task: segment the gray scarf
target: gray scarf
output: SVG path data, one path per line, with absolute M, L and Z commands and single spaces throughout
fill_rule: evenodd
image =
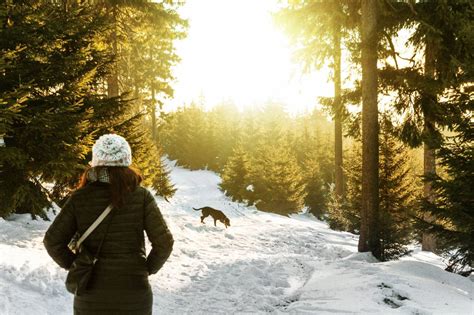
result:
M 105 183 L 110 183 L 110 179 L 108 169 L 105 167 L 92 167 L 87 173 L 87 180 L 90 182 L 95 182 L 97 181 Z

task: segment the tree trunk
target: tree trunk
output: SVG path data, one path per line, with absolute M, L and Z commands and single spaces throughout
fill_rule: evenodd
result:
M 152 83 L 151 91 L 152 97 L 151 111 L 152 129 L 152 138 L 154 143 L 156 144 L 157 137 L 156 132 L 157 132 L 156 119 L 156 107 L 155 90 L 154 83 Z
M 344 199 L 344 188 L 343 165 L 343 147 L 342 124 L 342 114 L 341 91 L 341 26 L 337 18 L 335 19 L 334 32 L 333 34 L 334 48 L 333 56 L 334 60 L 334 112 L 335 136 L 335 146 L 334 150 L 335 158 L 335 192 L 338 199 Z
M 429 140 L 425 140 L 424 147 L 424 177 L 430 177 L 436 174 L 436 163 L 435 148 L 431 145 Z M 426 42 L 425 53 L 425 63 L 424 65 L 425 75 L 435 77 L 436 46 L 429 38 Z M 436 249 L 436 241 L 435 237 L 432 233 L 424 232 L 422 236 L 422 250 L 434 252 Z M 433 131 L 434 131 L 435 125 L 427 109 L 424 111 L 424 133 L 428 138 Z M 424 181 L 424 188 L 423 192 L 424 196 L 428 201 L 433 202 L 434 196 L 432 189 L 432 185 L 430 181 Z M 428 109 L 433 106 L 430 102 L 436 101 L 436 95 L 426 95 L 424 101 L 426 102 L 425 107 Z M 424 219 L 428 222 L 432 221 L 432 216 L 425 212 Z
M 371 251 L 377 259 L 381 256 L 380 249 L 380 241 L 378 229 L 378 210 L 379 204 L 378 177 L 379 167 L 378 132 L 379 128 L 378 124 L 377 87 L 377 0 L 362 0 L 361 7 L 362 71 L 362 184 L 362 199 L 361 220 L 360 237 L 358 247 L 359 252 Z
M 118 55 L 117 22 L 118 24 L 117 15 L 117 5 L 112 3 L 112 7 L 108 7 L 113 17 L 113 29 L 111 34 L 110 43 L 111 48 L 115 59 L 111 67 L 110 73 L 107 77 L 107 93 L 108 97 L 117 97 L 119 94 L 119 90 L 118 67 Z

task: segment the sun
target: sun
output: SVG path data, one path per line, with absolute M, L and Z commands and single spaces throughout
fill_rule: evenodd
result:
M 225 101 L 231 101 L 241 108 L 260 105 L 271 100 L 284 104 L 290 112 L 300 112 L 313 107 L 317 104 L 317 96 L 332 96 L 332 86 L 328 82 L 327 73 L 319 72 L 308 74 L 302 74 L 300 66 L 293 61 L 291 48 L 286 37 L 274 24 L 271 11 L 277 10 L 278 0 L 188 0 L 182 9 L 182 14 L 190 23 L 188 37 L 177 44 L 177 51 L 183 60 L 175 70 L 175 97 L 166 104 L 171 108 L 187 104 L 204 96 L 206 108 L 210 108 Z

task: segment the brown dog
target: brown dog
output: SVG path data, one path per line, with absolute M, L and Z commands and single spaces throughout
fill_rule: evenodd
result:
M 197 208 L 192 208 L 197 211 L 201 210 L 202 211 L 201 222 L 205 224 L 205 222 L 203 221 L 206 217 L 210 215 L 214 219 L 214 223 L 215 227 L 216 225 L 217 220 L 218 220 L 224 224 L 226 228 L 230 225 L 230 221 L 225 215 L 222 211 L 209 207 L 205 206 L 207 207 Z

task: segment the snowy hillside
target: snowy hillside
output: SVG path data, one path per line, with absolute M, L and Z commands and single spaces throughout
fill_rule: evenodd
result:
M 219 177 L 208 171 L 191 171 L 174 167 L 171 176 L 178 189 L 177 194 L 169 202 L 157 200 L 175 237 L 175 247 L 169 261 L 159 273 L 151 277 L 154 294 L 154 314 L 223 314 L 246 313 L 335 314 L 474 314 L 473 288 L 474 282 L 460 276 L 444 272 L 439 257 L 426 253 L 419 253 L 400 261 L 375 264 L 368 255 L 356 253 L 357 237 L 351 234 L 331 231 L 326 224 L 302 214 L 288 218 L 260 212 L 229 201 L 217 188 Z M 32 221 L 25 215 L 17 215 L 6 221 L 0 219 L 0 314 L 72 314 L 72 296 L 64 290 L 65 271 L 59 269 L 47 255 L 42 245 L 42 237 L 50 222 Z M 200 213 L 191 209 L 203 206 L 211 206 L 224 211 L 231 220 L 231 227 L 227 229 L 219 222 L 215 228 L 209 216 L 205 225 L 200 223 Z

